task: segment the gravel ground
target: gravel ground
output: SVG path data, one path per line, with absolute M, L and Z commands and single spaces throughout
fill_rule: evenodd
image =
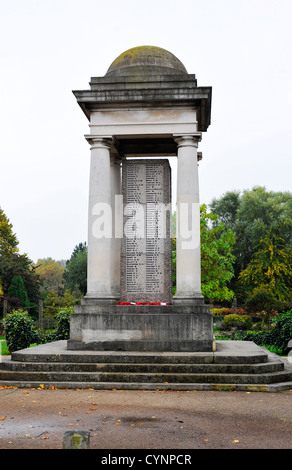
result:
M 188 449 L 292 449 L 292 391 L 274 393 L 221 391 L 192 391 L 186 392 L 164 391 L 99 391 L 90 389 L 80 390 L 0 388 L 0 449 L 62 449 L 64 432 L 72 430 L 90 431 L 90 449 L 116 450 L 123 449 L 167 449 L 171 450 Z

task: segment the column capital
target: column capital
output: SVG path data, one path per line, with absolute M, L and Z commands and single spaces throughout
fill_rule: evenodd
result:
M 85 135 L 85 137 L 88 143 L 90 144 L 91 148 L 106 148 L 110 149 L 111 145 L 113 142 L 113 137 L 111 136 L 99 136 Z
M 200 142 L 202 138 L 202 134 L 201 133 L 197 133 L 195 134 L 173 134 L 173 137 L 175 141 L 178 145 L 178 147 L 188 147 L 192 146 L 197 148 L 198 147 L 198 143 Z

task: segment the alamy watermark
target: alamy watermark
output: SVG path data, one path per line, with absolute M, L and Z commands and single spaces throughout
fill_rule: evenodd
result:
M 175 233 L 173 232 L 172 221 L 171 205 L 162 203 L 147 203 L 143 204 L 135 202 L 123 204 L 123 195 L 116 195 L 114 207 L 110 204 L 103 202 L 99 202 L 93 205 L 91 213 L 92 217 L 92 225 L 91 229 L 93 237 L 97 239 L 108 238 L 134 238 L 138 239 L 147 238 L 152 238 L 161 239 L 169 237 L 179 239 L 181 243 L 181 248 L 189 249 L 193 249 L 198 247 L 200 243 L 200 203 L 180 203 L 177 207 L 177 216 Z

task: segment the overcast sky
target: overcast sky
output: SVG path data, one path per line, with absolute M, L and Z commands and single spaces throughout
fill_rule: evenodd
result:
M 0 101 L 0 206 L 7 215 L 20 242 L 20 253 L 26 253 L 34 261 L 40 258 L 68 259 L 77 243 L 87 241 L 87 209 L 90 151 L 89 146 L 84 137 L 89 131 L 87 119 L 77 104 L 72 90 L 88 89 L 90 77 L 104 75 L 111 63 L 119 54 L 132 47 L 151 44 L 169 50 L 181 60 L 189 73 L 197 74 L 198 86 L 212 86 L 212 108 L 211 125 L 203 137 L 199 150 L 204 154 L 199 166 L 200 188 L 200 202 L 205 204 L 231 190 L 244 190 L 260 185 L 274 191 L 291 191 L 292 158 L 292 62 L 291 58 L 292 34 L 292 0 L 34 0 L 0 0 L 0 65 Z

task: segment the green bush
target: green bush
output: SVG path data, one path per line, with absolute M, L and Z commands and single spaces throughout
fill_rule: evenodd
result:
M 284 354 L 288 352 L 288 343 L 292 338 L 292 309 L 291 311 L 281 314 L 275 321 L 275 328 L 274 326 L 275 340 L 274 345 L 283 350 Z
M 73 307 L 69 307 L 61 309 L 60 309 L 58 313 L 56 314 L 57 324 L 57 328 L 53 332 L 46 335 L 45 334 L 44 342 L 49 342 L 68 339 L 70 338 L 70 316 L 74 309 Z
M 238 309 L 231 308 L 227 308 L 223 307 L 225 308 L 214 308 L 210 309 L 210 310 L 214 317 L 215 316 L 223 316 L 232 314 L 236 313 L 238 315 L 245 315 L 246 313 L 246 311 L 242 308 L 236 308 Z
M 258 345 L 264 346 L 265 345 L 269 346 L 273 346 L 280 350 L 282 350 L 284 355 L 288 353 L 289 349 L 288 344 L 292 337 L 292 310 L 279 315 L 275 320 L 272 330 L 265 332 L 247 332 L 249 333 L 241 332 L 238 334 L 237 339 L 251 341 Z
M 272 310 L 276 310 L 277 306 L 278 306 L 278 302 L 275 297 L 271 292 L 265 291 L 261 290 L 263 291 L 259 291 L 250 297 L 246 300 L 245 307 L 248 312 L 252 312 L 252 313 L 265 311 L 266 312 L 271 312 Z
M 215 316 L 219 316 L 228 315 L 233 313 L 233 309 L 231 308 L 212 308 L 214 309 L 210 309 L 210 310 L 214 317 Z
M 55 332 L 55 340 L 58 340 L 69 339 L 70 335 L 70 316 L 72 312 L 73 314 L 73 309 L 72 307 L 68 307 L 61 310 L 60 310 L 56 316 L 57 320 L 57 328 Z
M 7 347 L 10 353 L 15 351 L 29 347 L 31 343 L 37 342 L 37 332 L 34 330 L 32 321 L 27 311 L 19 310 L 14 310 L 6 316 L 4 320 L 4 329 Z
M 240 329 L 251 329 L 252 327 L 252 322 L 251 318 L 247 315 L 243 315 L 232 314 L 225 316 L 223 321 L 226 327 L 236 327 Z

